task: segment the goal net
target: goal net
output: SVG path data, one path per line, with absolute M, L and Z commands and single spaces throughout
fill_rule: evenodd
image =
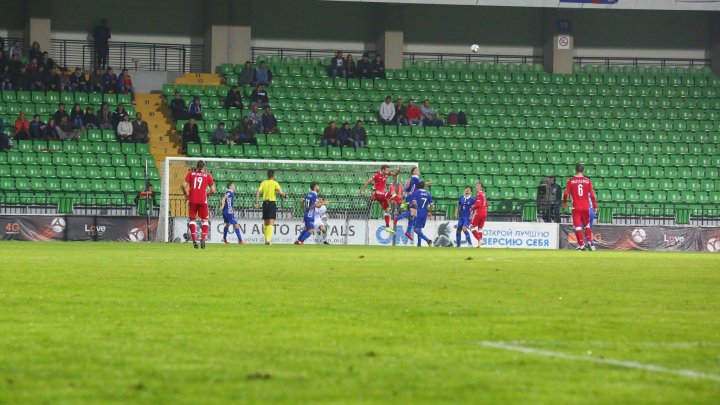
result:
M 368 232 L 359 228 L 368 226 L 368 221 L 382 219 L 382 209 L 377 202 L 370 200 L 370 185 L 364 197 L 360 195 L 361 186 L 376 173 L 384 163 L 394 171 L 400 167 L 400 175 L 388 178 L 388 184 L 406 184 L 412 168 L 418 164 L 414 162 L 363 162 L 341 161 L 277 160 L 169 157 L 165 159 L 159 224 L 156 241 L 183 242 L 189 240 L 187 202 L 181 190 L 181 186 L 187 173 L 201 160 L 207 163 L 207 171 L 213 175 L 218 193 L 209 196 L 210 225 L 209 242 L 220 242 L 223 236 L 223 222 L 220 201 L 229 182 L 235 183 L 235 212 L 244 240 L 250 243 L 263 243 L 262 224 L 262 210 L 255 207 L 255 195 L 260 182 L 266 179 L 268 170 L 274 170 L 276 179 L 288 197 L 277 201 L 278 210 L 273 243 L 293 243 L 303 226 L 301 199 L 308 193 L 310 182 L 317 182 L 320 186 L 319 196 L 329 201 L 327 216 L 328 241 L 333 244 L 367 244 Z M 232 243 L 237 240 L 232 230 L 228 234 L 228 241 Z M 397 207 L 393 205 L 393 212 L 397 213 Z M 312 240 L 318 242 L 319 238 L 313 236 Z

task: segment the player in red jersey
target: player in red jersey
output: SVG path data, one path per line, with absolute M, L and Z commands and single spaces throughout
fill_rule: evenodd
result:
M 401 170 L 399 167 L 395 172 L 392 173 L 388 165 L 382 165 L 380 171 L 376 173 L 373 177 L 367 180 L 360 191 L 361 196 L 365 196 L 365 191 L 369 184 L 373 182 L 372 199 L 378 201 L 384 211 L 384 218 L 386 226 L 386 231 L 390 233 L 394 233 L 394 229 L 390 227 L 390 200 L 396 196 L 396 195 L 386 190 L 387 180 L 388 176 L 397 176 Z
M 482 183 L 478 182 L 476 185 L 476 189 L 477 193 L 475 198 L 475 202 L 471 210 L 474 213 L 471 220 L 471 231 L 472 233 L 478 241 L 478 248 L 482 247 L 482 232 L 487 216 L 487 211 L 488 203 L 484 192 Z
M 585 234 L 590 250 L 596 250 L 592 239 L 592 234 L 590 222 L 590 200 L 595 214 L 597 217 L 597 203 L 591 180 L 584 176 L 584 166 L 578 163 L 575 167 L 576 175 L 568 180 L 563 198 L 563 207 L 568 208 L 567 201 L 569 194 L 572 199 L 572 215 L 573 223 L 578 244 L 578 250 L 585 250 L 585 244 L 583 238 L 583 229 L 585 230 Z
M 189 226 L 194 248 L 198 248 L 195 219 L 198 215 L 202 221 L 201 234 L 201 247 L 204 249 L 209 226 L 208 194 L 215 194 L 216 189 L 212 175 L 205 171 L 206 165 L 204 161 L 199 160 L 195 168 L 188 172 L 181 188 L 188 202 L 190 223 Z M 208 193 L 208 187 L 210 188 L 210 192 Z

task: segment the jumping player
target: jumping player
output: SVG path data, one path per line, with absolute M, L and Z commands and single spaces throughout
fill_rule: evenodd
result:
M 372 199 L 378 201 L 384 211 L 384 218 L 386 226 L 386 232 L 390 233 L 394 233 L 394 229 L 390 227 L 390 206 L 389 201 L 396 196 L 386 190 L 387 180 L 388 176 L 397 176 L 401 170 L 398 166 L 398 170 L 392 173 L 388 165 L 382 165 L 380 170 L 371 178 L 365 182 L 360 192 L 361 197 L 365 195 L 365 191 L 369 184 L 373 182 Z
M 195 168 L 188 172 L 181 188 L 182 191 L 188 201 L 190 225 L 189 226 L 194 248 L 198 248 L 197 238 L 196 219 L 199 216 L 202 221 L 201 232 L 201 248 L 205 250 L 205 244 L 209 227 L 209 221 L 208 196 L 215 193 L 216 189 L 212 175 L 206 171 L 206 163 L 200 159 L 197 163 Z M 209 194 L 208 187 L 210 188 Z
M 310 186 L 310 191 L 302 200 L 304 212 L 304 216 L 303 216 L 305 227 L 294 244 L 299 245 L 304 245 L 304 241 L 310 237 L 313 233 L 315 220 L 315 209 L 328 204 L 328 202 L 318 198 L 319 184 L 314 182 Z
M 220 204 L 220 208 L 222 212 L 224 223 L 223 237 L 222 242 L 228 244 L 227 236 L 230 225 L 234 226 L 234 231 L 238 239 L 238 244 L 245 244 L 242 237 L 237 219 L 234 213 L 235 197 L 234 192 L 236 187 L 232 181 L 227 184 L 227 189 L 222 198 Z
M 415 218 L 415 227 L 414 231 L 418 236 L 417 246 L 420 247 L 423 240 L 427 242 L 428 246 L 432 248 L 432 241 L 423 233 L 423 229 L 425 226 L 428 214 L 432 212 L 433 202 L 431 194 L 424 189 L 425 184 L 422 180 L 417 185 L 417 189 L 412 193 L 410 205 L 415 208 L 416 215 Z
M 478 182 L 476 186 L 477 195 L 476 193 L 474 204 L 471 210 L 473 214 L 471 221 L 471 229 L 472 233 L 478 241 L 477 249 L 483 245 L 482 238 L 482 234 L 487 215 L 487 211 L 488 203 L 484 192 L 482 183 Z
M 471 211 L 475 203 L 475 199 L 471 195 L 472 191 L 471 187 L 466 187 L 464 195 L 460 196 L 455 209 L 455 216 L 458 220 L 456 232 L 456 247 L 461 247 L 461 243 L 462 233 L 464 233 L 466 238 L 467 244 L 471 247 L 473 246 L 471 236 L 469 231 Z
M 578 162 L 575 167 L 576 174 L 568 180 L 563 198 L 563 207 L 568 208 L 567 199 L 570 194 L 573 203 L 572 214 L 573 223 L 578 244 L 577 250 L 585 251 L 585 243 L 583 237 L 583 228 L 585 231 L 585 236 L 590 250 L 595 250 L 595 246 L 592 242 L 592 233 L 590 225 L 590 206 L 592 205 L 596 217 L 597 213 L 597 203 L 591 180 L 584 176 L 584 166 Z

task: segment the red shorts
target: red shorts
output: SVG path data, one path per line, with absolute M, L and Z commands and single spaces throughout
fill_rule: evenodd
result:
M 590 223 L 590 219 L 589 210 L 577 210 L 573 209 L 572 214 L 573 224 L 575 228 L 582 228 L 588 226 Z
M 482 229 L 484 226 L 487 217 L 487 213 L 476 213 L 472 218 L 471 222 L 471 226 L 477 228 Z
M 207 220 L 209 217 L 209 211 L 207 203 L 189 203 L 189 219 L 193 221 L 199 216 L 203 220 Z
M 379 203 L 383 209 L 388 209 L 389 207 L 389 202 L 388 200 L 390 196 L 390 192 L 382 192 L 375 190 L 373 190 L 373 194 L 372 195 L 373 199 Z

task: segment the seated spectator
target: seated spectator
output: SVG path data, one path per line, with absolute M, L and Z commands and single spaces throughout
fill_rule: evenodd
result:
M 41 121 L 41 118 L 39 114 L 35 114 L 33 117 L 33 121 L 30 122 L 29 127 L 30 138 L 36 140 L 49 140 L 47 132 L 48 128 L 47 124 Z
M 49 53 L 45 51 L 46 52 L 43 52 L 41 57 L 38 61 L 38 67 L 43 67 L 45 71 L 49 72 L 56 68 L 57 68 L 57 66 L 55 62 L 52 58 L 49 57 Z
M 78 138 L 81 133 L 80 129 L 74 128 L 70 122 L 67 115 L 65 115 L 57 126 L 55 128 L 56 133 L 59 140 L 74 140 Z
M 229 145 L 233 143 L 232 140 L 228 138 L 224 122 L 219 122 L 212 136 L 211 141 L 215 146 L 220 144 L 225 145 Z
M 321 146 L 339 146 L 339 131 L 334 121 L 331 121 L 324 131 Z
M 187 153 L 187 143 L 201 143 L 199 136 L 199 130 L 194 118 L 190 117 L 189 121 L 184 125 L 181 137 L 182 147 L 182 153 L 185 154 Z
M 112 67 L 108 67 L 105 74 L 103 76 L 102 83 L 103 89 L 105 93 L 114 93 L 116 88 L 117 81 L 118 79 L 116 74 L 114 74 Z
M 236 108 L 242 111 L 244 107 L 242 100 L 242 95 L 239 91 L 238 86 L 234 85 L 228 92 L 225 99 L 224 104 L 224 108 L 228 109 L 232 108 Z
M 405 110 L 404 101 L 399 97 L 396 101 L 394 108 L 395 108 L 395 113 L 393 121 L 396 125 L 407 125 L 406 114 Z
M 0 115 L 0 152 L 1 152 L 12 149 L 12 142 L 10 138 L 4 131 L 5 130 L 4 125 L 4 121 Z
M 270 107 L 269 106 L 265 108 L 265 112 L 262 116 L 262 123 L 265 134 L 279 134 L 278 122 Z
M 343 59 L 341 51 L 337 51 L 336 56 L 331 59 L 329 70 L 330 77 L 335 78 L 339 76 L 344 78 L 346 74 L 345 65 L 345 60 Z
M 63 68 L 59 74 L 57 80 L 58 78 L 58 88 L 60 92 L 72 92 L 73 90 L 72 84 L 70 78 L 70 76 L 67 69 Z
M 29 89 L 32 91 L 45 91 L 49 88 L 50 75 L 45 71 L 44 67 L 38 67 L 37 71 L 31 74 L 25 73 L 22 68 L 23 73 L 27 75 L 29 84 Z
M 356 145 L 352 135 L 352 130 L 351 130 L 348 122 L 344 122 L 342 126 L 339 131 L 339 143 L 338 141 L 339 146 L 346 146 L 355 147 Z
M 58 104 L 58 108 L 54 114 L 53 117 L 55 118 L 55 122 L 58 123 L 62 121 L 62 117 L 69 117 L 69 116 L 66 110 L 65 104 L 61 102 L 61 103 Z
M 372 78 L 371 63 L 369 59 L 368 53 L 363 53 L 362 58 L 357 64 L 357 76 L 360 78 Z
M 127 69 L 123 69 L 120 75 L 117 80 L 117 90 L 118 94 L 130 94 L 132 100 L 134 100 L 135 93 L 131 77 Z
M 0 46 L 0 67 L 3 67 L 7 65 L 9 66 L 11 63 L 11 58 L 7 55 L 2 46 Z
M 12 73 L 13 72 L 18 72 L 21 68 L 25 67 L 24 63 L 16 56 L 10 58 L 10 64 Z
M 136 116 L 136 120 L 132 122 L 132 137 L 135 143 L 149 143 L 149 128 L 147 123 L 142 118 L 142 113 L 137 111 Z
M 179 120 L 187 119 L 187 110 L 185 100 L 181 96 L 179 92 L 175 92 L 173 100 L 170 103 L 170 109 L 173 121 L 175 122 Z
M 235 142 L 239 144 L 246 144 L 257 145 L 257 140 L 254 136 L 256 132 L 248 116 L 244 117 L 237 130 L 237 134 L 235 137 Z
M 427 99 L 425 99 L 423 105 L 420 109 L 423 120 L 423 124 L 427 126 L 436 126 L 438 127 L 443 125 L 443 121 L 439 119 L 439 115 L 436 110 L 430 107 L 430 101 Z
M 420 109 L 418 108 L 413 99 L 410 99 L 408 107 L 405 110 L 405 114 L 407 121 L 408 125 L 415 126 L 423 126 L 423 120 Z
M 116 109 L 113 113 L 112 120 L 114 129 L 118 127 L 117 126 L 122 120 L 125 115 L 129 115 L 123 104 L 118 104 L 117 108 Z
M 255 70 L 253 83 L 257 86 L 261 85 L 270 87 L 272 80 L 272 74 L 271 70 L 267 68 L 265 61 L 261 61 L 258 66 Z
M 364 147 L 367 142 L 367 133 L 365 129 L 361 120 L 358 120 L 352 130 L 352 137 L 355 141 L 356 147 Z
M 141 200 L 144 201 L 150 200 L 150 207 L 157 206 L 156 196 L 154 192 L 153 186 L 148 182 L 143 190 L 138 193 L 134 200 L 135 205 L 138 205 Z
M 109 110 L 109 106 L 107 103 L 103 102 L 101 106 L 101 110 L 97 113 L 97 117 L 96 119 L 98 128 L 104 130 L 109 130 L 114 129 L 113 124 L 113 113 Z
M 46 90 L 50 92 L 59 92 L 61 81 L 61 73 L 58 69 L 54 69 L 54 70 L 46 72 L 47 76 L 47 85 Z
M 83 112 L 79 104 L 75 104 L 72 109 L 70 113 L 70 121 L 73 126 L 79 127 L 83 127 L 85 126 L 83 120 L 84 113 Z
M 86 129 L 93 129 L 98 127 L 98 125 L 97 118 L 95 114 L 94 109 L 92 106 L 88 106 L 86 109 L 82 119 Z
M 34 59 L 38 61 L 43 58 L 42 57 L 42 51 L 41 51 L 39 42 L 35 41 L 34 41 L 31 46 L 31 47 L 28 52 L 28 58 L 30 59 Z
M 25 112 L 20 112 L 17 119 L 15 123 L 15 130 L 13 136 L 16 141 L 23 140 L 30 140 L 30 124 L 26 117 Z
M 264 128 L 262 122 L 262 116 L 259 112 L 258 105 L 256 104 L 251 106 L 251 110 L 247 117 L 251 123 L 254 133 L 264 133 Z
M 26 72 L 33 73 L 37 71 L 38 67 L 38 59 L 33 58 L 30 61 L 26 66 Z
M 31 85 L 31 75 L 27 74 L 23 66 L 16 75 L 11 71 L 12 82 L 14 90 L 20 91 L 24 91 L 31 90 L 30 83 Z
M 260 109 L 265 107 L 269 106 L 269 98 L 267 93 L 264 89 L 264 86 L 260 83 L 255 90 L 251 93 L 250 98 L 250 105 L 258 105 Z
M 129 119 L 129 115 L 127 114 L 122 115 L 122 120 L 118 124 L 116 131 L 117 137 L 118 142 L 133 142 L 133 126 Z
M 87 81 L 85 73 L 80 67 L 76 67 L 74 72 L 70 77 L 70 82 L 72 87 L 72 91 L 79 92 L 87 92 L 88 88 L 87 85 Z
M 356 64 L 355 63 L 351 54 L 347 54 L 344 65 L 345 73 L 345 77 L 349 78 L 353 78 L 357 76 Z
M 0 71 L 0 91 L 9 91 L 13 90 L 13 78 L 11 74 L 9 65 L 5 65 L 2 67 L 2 71 Z
M 88 92 L 103 93 L 103 87 L 104 79 L 102 71 L 100 68 L 96 68 L 90 78 L 88 82 Z
M 47 139 L 50 140 L 55 140 L 59 139 L 58 137 L 57 128 L 57 124 L 54 118 L 49 118 L 47 125 L 46 134 Z
M 246 61 L 244 66 L 239 75 L 238 81 L 241 86 L 249 86 L 253 84 L 254 79 L 255 75 L 255 71 L 252 66 L 250 61 Z
M 9 49 L 9 53 L 11 58 L 12 58 L 17 55 L 18 59 L 22 58 L 22 46 L 20 42 L 21 41 L 14 41 L 12 46 Z
M 199 97 L 194 97 L 193 100 L 188 109 L 188 117 L 195 118 L 195 119 L 202 120 L 202 108 L 203 108 Z
M 377 54 L 374 60 L 371 65 L 371 73 L 373 78 L 380 79 L 385 79 L 386 76 L 385 71 L 385 66 L 381 56 Z
M 393 120 L 395 113 L 395 107 L 392 103 L 392 99 L 391 96 L 386 96 L 385 101 L 381 105 L 379 111 L 379 115 L 381 120 L 381 124 L 386 125 L 394 123 Z

